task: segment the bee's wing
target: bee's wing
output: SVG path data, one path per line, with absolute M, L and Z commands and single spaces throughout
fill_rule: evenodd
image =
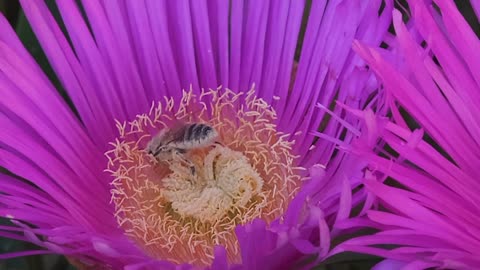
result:
M 191 125 L 192 124 L 186 123 L 178 122 L 176 126 L 171 129 L 171 133 L 169 139 L 168 137 L 169 143 L 176 142 L 176 143 L 183 142 L 187 139 L 188 135 L 188 131 Z

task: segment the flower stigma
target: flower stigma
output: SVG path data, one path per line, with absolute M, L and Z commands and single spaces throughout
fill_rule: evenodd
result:
M 235 227 L 259 218 L 268 223 L 282 216 L 300 187 L 300 167 L 296 166 L 297 158 L 292 152 L 293 141 L 288 140 L 290 135 L 278 131 L 275 123 L 276 115 L 272 107 L 263 100 L 255 96 L 253 89 L 246 93 L 236 93 L 226 89 L 208 90 L 196 95 L 191 91 L 184 91 L 178 103 L 172 97 L 153 104 L 149 112 L 138 116 L 131 122 L 117 123 L 119 136 L 112 144 L 112 149 L 105 154 L 109 159 L 107 171 L 113 175 L 111 194 L 118 226 L 150 256 L 180 264 L 187 263 L 199 266 L 210 265 L 213 259 L 215 245 L 225 246 L 230 263 L 242 263 Z M 145 151 L 146 146 L 159 131 L 188 123 L 202 123 L 213 127 L 218 134 L 218 143 L 185 151 L 182 159 L 158 159 Z

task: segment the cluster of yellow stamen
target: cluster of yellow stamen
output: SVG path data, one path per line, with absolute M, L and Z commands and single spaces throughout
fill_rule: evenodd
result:
M 154 105 L 148 114 L 140 115 L 131 123 L 118 123 L 119 137 L 112 145 L 113 149 L 106 154 L 109 159 L 108 170 L 114 177 L 112 184 L 112 200 L 116 208 L 116 216 L 119 226 L 152 257 L 169 260 L 176 263 L 189 263 L 202 266 L 212 263 L 214 245 L 222 245 L 226 248 L 229 262 L 240 263 L 241 258 L 237 240 L 234 230 L 237 225 L 246 223 L 256 218 L 270 222 L 282 215 L 300 186 L 299 168 L 295 166 L 295 157 L 291 152 L 292 142 L 287 140 L 288 135 L 277 131 L 274 122 L 276 116 L 274 110 L 261 99 L 255 97 L 253 90 L 246 93 L 235 93 L 227 89 L 203 91 L 198 97 L 191 92 L 184 92 L 181 100 L 177 103 L 171 98 Z M 220 144 L 189 151 L 184 155 L 196 166 L 195 174 L 186 162 L 158 161 L 144 151 L 145 147 L 154 135 L 163 128 L 170 128 L 177 123 L 194 123 L 207 123 L 218 131 Z

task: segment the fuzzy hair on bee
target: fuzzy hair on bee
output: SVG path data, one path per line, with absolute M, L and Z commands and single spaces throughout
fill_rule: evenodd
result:
M 146 148 L 147 153 L 152 155 L 157 158 L 162 159 L 162 156 L 174 153 L 183 154 L 192 149 L 207 147 L 215 143 L 218 137 L 217 131 L 211 126 L 204 123 L 187 123 L 175 128 L 165 128 L 163 129 L 151 139 Z

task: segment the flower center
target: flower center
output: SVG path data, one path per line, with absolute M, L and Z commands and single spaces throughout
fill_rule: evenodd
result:
M 197 97 L 191 92 L 184 92 L 182 99 L 176 103 L 172 98 L 153 106 L 148 114 L 140 115 L 131 123 L 118 123 L 120 136 L 113 144 L 113 149 L 106 154 L 109 158 L 108 170 L 114 177 L 112 184 L 112 200 L 116 208 L 116 216 L 119 226 L 151 256 L 177 263 L 189 263 L 203 267 L 211 263 L 215 244 L 226 247 L 229 262 L 241 263 L 241 255 L 234 229 L 238 225 L 247 223 L 258 217 L 268 222 L 281 217 L 300 186 L 299 168 L 294 166 L 296 158 L 291 152 L 292 142 L 286 140 L 288 135 L 278 132 L 274 123 L 275 113 L 271 107 L 262 100 L 255 97 L 253 91 L 237 94 L 225 89 L 205 91 Z M 193 125 L 210 127 L 218 133 L 217 141 L 208 144 L 193 140 L 208 128 L 195 130 Z M 157 136 L 159 132 L 174 134 L 168 140 Z
M 250 204 L 262 202 L 265 198 L 260 195 L 263 182 L 259 174 L 253 169 L 248 160 L 242 153 L 218 145 L 210 151 L 203 157 L 199 155 L 193 157 L 195 166 L 202 169 L 193 173 L 188 165 L 180 162 L 174 162 L 169 167 L 172 172 L 162 180 L 163 187 L 162 195 L 170 204 L 172 216 L 177 214 L 179 218 L 186 219 L 191 218 L 196 219 L 201 223 L 214 223 L 223 219 L 227 223 L 232 220 L 231 217 L 250 208 Z

